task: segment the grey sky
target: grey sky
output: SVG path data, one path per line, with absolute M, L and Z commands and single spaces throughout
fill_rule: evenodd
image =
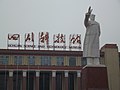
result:
M 0 44 L 0 48 L 6 48 L 7 46 L 7 34 L 10 33 L 18 33 L 22 35 L 23 38 L 24 36 L 24 34 L 30 32 L 34 31 L 32 32 L 36 33 L 36 38 L 37 36 L 37 34 L 41 31 L 45 32 L 46 31 L 52 34 L 62 33 L 67 35 L 72 34 L 76 34 L 80 33 L 82 36 L 82 43 L 83 45 L 83 41 L 85 32 L 85 28 L 83 24 L 84 16 L 89 6 L 92 6 L 93 10 L 93 12 L 96 16 L 96 21 L 100 22 L 101 28 L 100 46 L 101 48 L 104 44 L 111 43 L 118 44 L 119 48 L 120 48 L 120 30 L 120 23 L 119 25 L 120 17 L 120 0 L 0 0 Z M 22 42 L 23 44 L 23 39 Z

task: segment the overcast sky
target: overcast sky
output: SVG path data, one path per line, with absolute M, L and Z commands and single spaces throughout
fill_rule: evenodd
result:
M 100 23 L 101 29 L 100 43 L 100 47 L 101 47 L 105 44 L 118 44 L 118 45 L 120 49 L 120 0 L 0 0 L 0 48 L 7 48 L 7 34 L 9 33 L 13 33 L 13 34 L 17 33 L 21 34 L 22 37 L 24 37 L 24 34 L 29 32 L 33 32 L 36 34 L 36 38 L 37 38 L 37 34 L 42 31 L 45 32 L 47 31 L 48 32 L 51 34 L 55 34 L 60 33 L 66 34 L 68 36 L 70 34 L 81 34 L 82 44 L 83 46 L 83 42 L 85 33 L 85 28 L 83 23 L 84 17 L 85 14 L 89 6 L 92 6 L 93 10 L 93 12 L 96 16 L 96 21 Z M 23 41 L 22 39 L 22 41 L 21 44 Z

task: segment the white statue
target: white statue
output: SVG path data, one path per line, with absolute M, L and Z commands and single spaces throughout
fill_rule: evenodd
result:
M 99 49 L 99 41 L 100 31 L 100 27 L 99 23 L 95 21 L 95 15 L 90 13 L 92 12 L 92 10 L 90 6 L 87 13 L 86 12 L 84 23 L 86 28 L 86 32 L 84 40 L 83 51 L 83 57 L 87 59 L 87 64 L 93 64 L 98 65 L 99 63 L 100 54 Z M 89 19 L 90 17 L 90 21 Z

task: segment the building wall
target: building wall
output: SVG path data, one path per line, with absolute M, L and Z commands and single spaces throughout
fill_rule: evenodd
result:
M 107 44 L 101 48 L 101 53 L 100 62 L 101 64 L 105 64 L 107 66 L 108 78 L 109 86 L 109 90 L 120 90 L 120 64 L 119 59 L 120 61 L 120 55 L 118 51 L 118 48 L 116 44 Z M 28 53 L 26 54 L 28 55 L 24 55 L 24 53 L 16 55 L 17 54 L 6 53 L 8 54 L 3 54 L 3 52 L 0 52 L 0 57 L 3 56 L 8 56 L 8 61 L 7 65 L 15 65 L 15 61 L 13 60 L 15 60 L 14 56 L 20 56 L 18 55 L 22 56 L 22 64 L 20 65 L 25 65 L 23 66 L 29 65 L 28 58 L 30 56 L 35 56 L 35 64 L 32 66 L 37 65 L 42 65 L 41 62 L 42 61 L 41 58 L 43 56 L 50 56 L 51 58 L 51 66 L 57 66 L 57 62 L 56 58 L 57 56 L 61 56 L 64 57 L 64 61 L 62 62 L 64 62 L 62 66 L 69 66 L 69 59 L 73 54 L 73 57 L 76 57 L 76 66 L 82 66 L 83 64 L 82 60 L 83 62 L 82 54 L 81 54 L 78 52 L 72 52 L 72 50 L 69 54 L 67 51 L 68 54 L 65 53 L 65 56 L 64 54 L 60 54 L 63 52 L 56 54 L 58 55 L 50 54 L 51 55 L 47 54 L 47 55 L 34 54 L 34 52 L 30 52 L 31 53 L 33 53 L 29 55 L 29 52 L 27 53 L 27 51 L 25 51 L 25 54 Z M 77 80 L 77 79 L 75 79 L 74 82 L 75 85 Z M 73 87 L 76 89 L 77 89 L 77 87 Z M 0 65 L 2 64 L 0 61 Z M 64 89 L 64 85 L 62 86 Z M 64 83 L 64 80 L 62 82 Z M 50 53 L 49 50 L 48 52 Z M 54 53 L 56 53 L 55 51 Z M 64 78 L 64 74 L 63 77 Z
M 102 59 L 106 61 L 103 61 L 107 67 L 108 76 L 109 90 L 120 90 L 120 84 L 119 77 L 120 79 L 119 70 L 120 72 L 119 67 L 119 57 L 118 48 L 116 44 L 110 44 L 112 45 L 107 45 L 103 46 L 102 50 L 101 48 L 102 52 L 104 52 L 104 59 Z

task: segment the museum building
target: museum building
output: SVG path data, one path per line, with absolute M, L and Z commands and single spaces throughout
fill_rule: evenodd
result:
M 83 68 L 86 64 L 87 63 L 85 58 L 82 57 L 82 51 L 77 51 L 57 50 L 32 50 L 14 49 L 0 49 L 0 90 L 82 90 L 82 83 L 81 79 L 82 75 L 82 70 Z M 120 90 L 120 53 L 116 44 L 105 44 L 100 50 L 100 63 L 104 65 L 106 65 L 107 69 L 108 81 L 109 90 Z M 104 81 L 103 83 L 100 84 L 104 84 Z M 92 83 L 92 82 L 93 81 L 89 82 Z

